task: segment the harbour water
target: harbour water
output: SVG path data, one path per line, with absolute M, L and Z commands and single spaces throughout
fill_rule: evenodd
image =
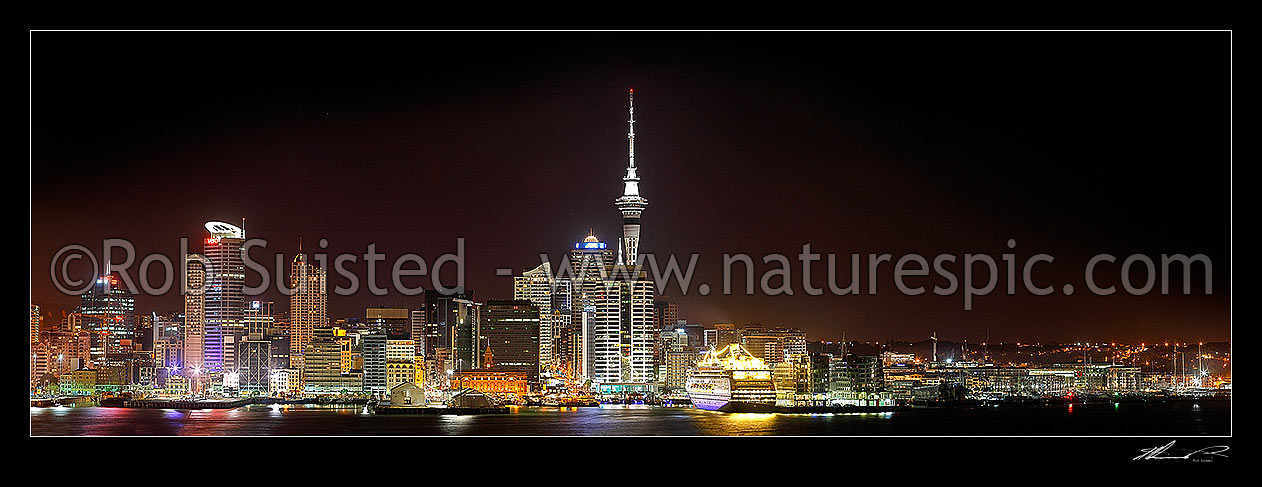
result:
M 250 406 L 233 409 L 179 410 L 90 407 L 31 407 L 31 435 L 109 435 L 114 436 L 219 435 L 223 436 L 385 435 L 659 435 L 682 436 L 707 435 L 882 436 L 915 435 L 1007 436 L 1014 435 L 1055 436 L 1173 436 L 1230 434 L 1231 405 L 1228 400 L 1158 402 L 988 407 L 924 408 L 888 413 L 810 414 L 753 413 L 741 414 L 714 412 L 688 408 L 641 406 L 610 406 L 579 408 L 520 407 L 507 414 L 457 416 L 409 416 L 375 415 L 359 407 L 301 406 Z

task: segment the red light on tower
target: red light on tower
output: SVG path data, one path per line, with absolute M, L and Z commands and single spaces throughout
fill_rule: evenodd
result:
M 633 94 L 634 92 L 634 90 L 633 89 L 629 89 L 629 93 Z

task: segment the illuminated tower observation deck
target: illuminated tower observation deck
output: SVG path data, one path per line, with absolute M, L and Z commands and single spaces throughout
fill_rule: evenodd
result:
M 630 105 L 629 134 L 629 163 L 624 179 L 624 194 L 614 201 L 623 216 L 623 238 L 621 244 L 619 264 L 634 265 L 638 262 L 638 246 L 640 239 L 640 217 L 642 212 L 648 205 L 648 200 L 639 194 L 639 179 L 634 157 L 634 97 L 632 88 L 629 92 Z

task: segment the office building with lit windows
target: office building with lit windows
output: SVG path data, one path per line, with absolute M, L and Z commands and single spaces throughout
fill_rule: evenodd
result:
M 79 312 L 82 317 L 84 329 L 92 334 L 91 352 L 94 361 L 104 360 L 107 355 L 119 355 L 124 353 L 123 343 L 132 341 L 135 335 L 135 295 L 127 290 L 116 274 L 97 278 L 92 287 L 80 297 L 81 301 Z
M 299 371 L 298 377 L 289 377 L 290 383 L 302 389 L 305 378 L 305 355 L 308 345 L 313 339 L 314 330 L 328 326 L 326 279 L 325 270 L 307 262 L 307 255 L 300 252 L 294 258 L 291 266 L 290 327 L 289 339 L 290 349 L 289 357 L 290 367 Z
M 488 300 L 481 309 L 482 327 L 486 349 L 490 351 L 491 363 L 483 364 L 483 368 L 498 370 L 512 370 L 525 372 L 527 382 L 533 386 L 538 383 L 540 367 L 539 363 L 541 332 L 541 323 L 538 309 L 531 300 Z
M 204 368 L 212 372 L 222 372 L 227 367 L 235 368 L 233 363 L 232 349 L 245 333 L 243 317 L 245 302 L 243 291 L 245 275 L 242 253 L 242 246 L 245 240 L 245 234 L 242 228 L 228 223 L 214 221 L 204 224 L 210 235 L 204 239 L 204 254 L 206 265 L 205 290 L 205 323 L 203 363 Z

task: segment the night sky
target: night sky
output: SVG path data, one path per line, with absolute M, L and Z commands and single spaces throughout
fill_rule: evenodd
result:
M 810 339 L 921 340 L 934 331 L 945 340 L 982 342 L 989 327 L 992 341 L 1214 341 L 1230 339 L 1231 249 L 1231 82 L 1230 33 L 82 33 L 34 32 L 32 36 L 31 301 L 54 307 L 78 302 L 53 288 L 48 265 L 59 247 L 78 243 L 99 250 L 103 238 L 129 238 L 139 250 L 177 256 L 180 236 L 200 252 L 205 220 L 246 221 L 247 236 L 270 241 L 251 255 L 272 267 L 273 256 L 327 237 L 330 251 L 363 253 L 370 242 L 389 259 L 410 251 L 431 261 L 466 238 L 467 284 L 480 299 L 512 297 L 512 279 L 495 275 L 495 268 L 530 269 L 543 251 L 558 257 L 591 229 L 612 246 L 622 231 L 615 204 L 626 162 L 626 92 L 636 92 L 636 154 L 645 198 L 642 252 L 700 254 L 692 293 L 666 292 L 690 322 L 753 322 L 802 328 Z M 1037 267 L 1036 282 L 1056 285 L 1055 296 L 992 293 L 964 312 L 962 296 L 903 296 L 894 289 L 891 263 L 883 264 L 877 294 L 803 296 L 797 254 L 806 242 L 818 253 L 834 253 L 848 282 L 850 253 L 992 254 L 997 260 L 1011 237 L 1020 263 L 1035 252 L 1053 254 L 1057 261 Z M 1192 296 L 1127 296 L 1117 281 L 1122 258 L 1133 253 L 1206 253 L 1213 261 L 1213 296 L 1194 278 Z M 696 296 L 696 282 L 719 287 L 722 254 L 783 252 L 793 260 L 796 296 Z M 361 316 L 366 305 L 420 303 L 418 298 L 364 292 L 329 298 L 331 318 Z M 1096 271 L 1099 283 L 1120 289 L 1108 298 L 1087 293 L 1081 270 L 1097 252 L 1120 257 Z M 137 311 L 179 309 L 182 298 L 175 292 L 137 298 Z M 946 281 L 932 276 L 908 281 L 931 288 Z M 826 287 L 823 261 L 812 272 L 816 285 Z M 379 284 L 388 285 L 388 264 L 378 264 Z M 1058 292 L 1069 281 L 1079 290 L 1069 298 Z M 283 310 L 289 300 L 271 293 Z

